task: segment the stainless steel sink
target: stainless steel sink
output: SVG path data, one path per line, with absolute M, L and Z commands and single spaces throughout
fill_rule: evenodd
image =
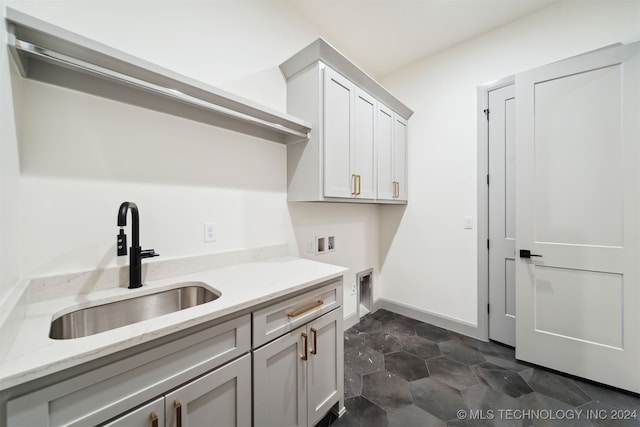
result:
M 219 293 L 213 292 L 197 282 L 192 282 L 177 288 L 113 302 L 82 309 L 60 316 L 52 321 L 49 337 L 53 339 L 72 339 L 91 335 L 196 306 L 213 301 L 220 297 Z

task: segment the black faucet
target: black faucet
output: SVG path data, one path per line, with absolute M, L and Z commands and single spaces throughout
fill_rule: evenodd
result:
M 142 250 L 139 241 L 139 215 L 137 205 L 132 202 L 123 202 L 120 206 L 118 214 L 117 225 L 121 228 L 117 238 L 118 256 L 127 255 L 126 242 L 126 236 L 122 227 L 126 226 L 127 211 L 131 209 L 132 223 L 132 245 L 130 248 L 130 278 L 129 289 L 134 289 L 142 286 L 141 277 L 141 259 L 158 256 L 154 249 Z

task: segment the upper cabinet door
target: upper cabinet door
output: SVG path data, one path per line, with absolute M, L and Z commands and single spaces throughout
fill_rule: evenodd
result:
M 407 182 L 408 182 L 407 169 L 407 164 L 408 160 L 407 155 L 407 148 L 408 124 L 406 120 L 396 114 L 394 122 L 393 158 L 394 178 L 396 188 L 395 189 L 395 200 L 407 201 L 408 197 Z
M 378 160 L 377 171 L 377 195 L 378 199 L 393 200 L 395 191 L 393 169 L 393 163 L 394 113 L 384 105 L 378 103 L 377 112 L 377 156 Z
M 351 122 L 354 112 L 354 98 L 355 86 L 349 81 L 328 67 L 324 71 L 324 186 L 324 197 L 333 197 L 351 198 L 357 191 L 357 178 L 353 177 L 351 173 L 350 148 L 353 137 Z
M 376 100 L 372 97 L 362 90 L 356 87 L 355 96 L 353 130 L 353 138 L 351 146 L 351 173 L 356 185 L 354 197 L 365 199 L 376 199 L 376 161 L 375 136 Z

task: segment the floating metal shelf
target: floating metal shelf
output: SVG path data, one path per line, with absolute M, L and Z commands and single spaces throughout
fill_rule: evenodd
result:
M 158 66 L 25 14 L 14 9 L 7 8 L 6 18 L 9 30 L 8 44 L 22 76 L 60 85 L 198 121 L 207 123 L 281 143 L 291 143 L 308 139 L 311 125 L 298 118 L 282 113 Z M 117 86 L 136 89 L 133 96 L 130 91 L 123 91 Z M 70 72 L 75 74 L 71 76 L 62 75 Z

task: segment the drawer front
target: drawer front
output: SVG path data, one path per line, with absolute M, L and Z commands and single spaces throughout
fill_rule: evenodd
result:
M 334 309 L 342 306 L 343 294 L 341 277 L 328 283 L 324 286 L 253 312 L 253 348 L 256 348 Z
M 10 401 L 7 404 L 8 424 L 18 426 L 48 425 L 53 426 L 65 425 L 70 426 L 96 425 L 110 419 L 160 395 L 245 353 L 250 350 L 250 315 L 243 316 L 203 330 L 119 361 Z

